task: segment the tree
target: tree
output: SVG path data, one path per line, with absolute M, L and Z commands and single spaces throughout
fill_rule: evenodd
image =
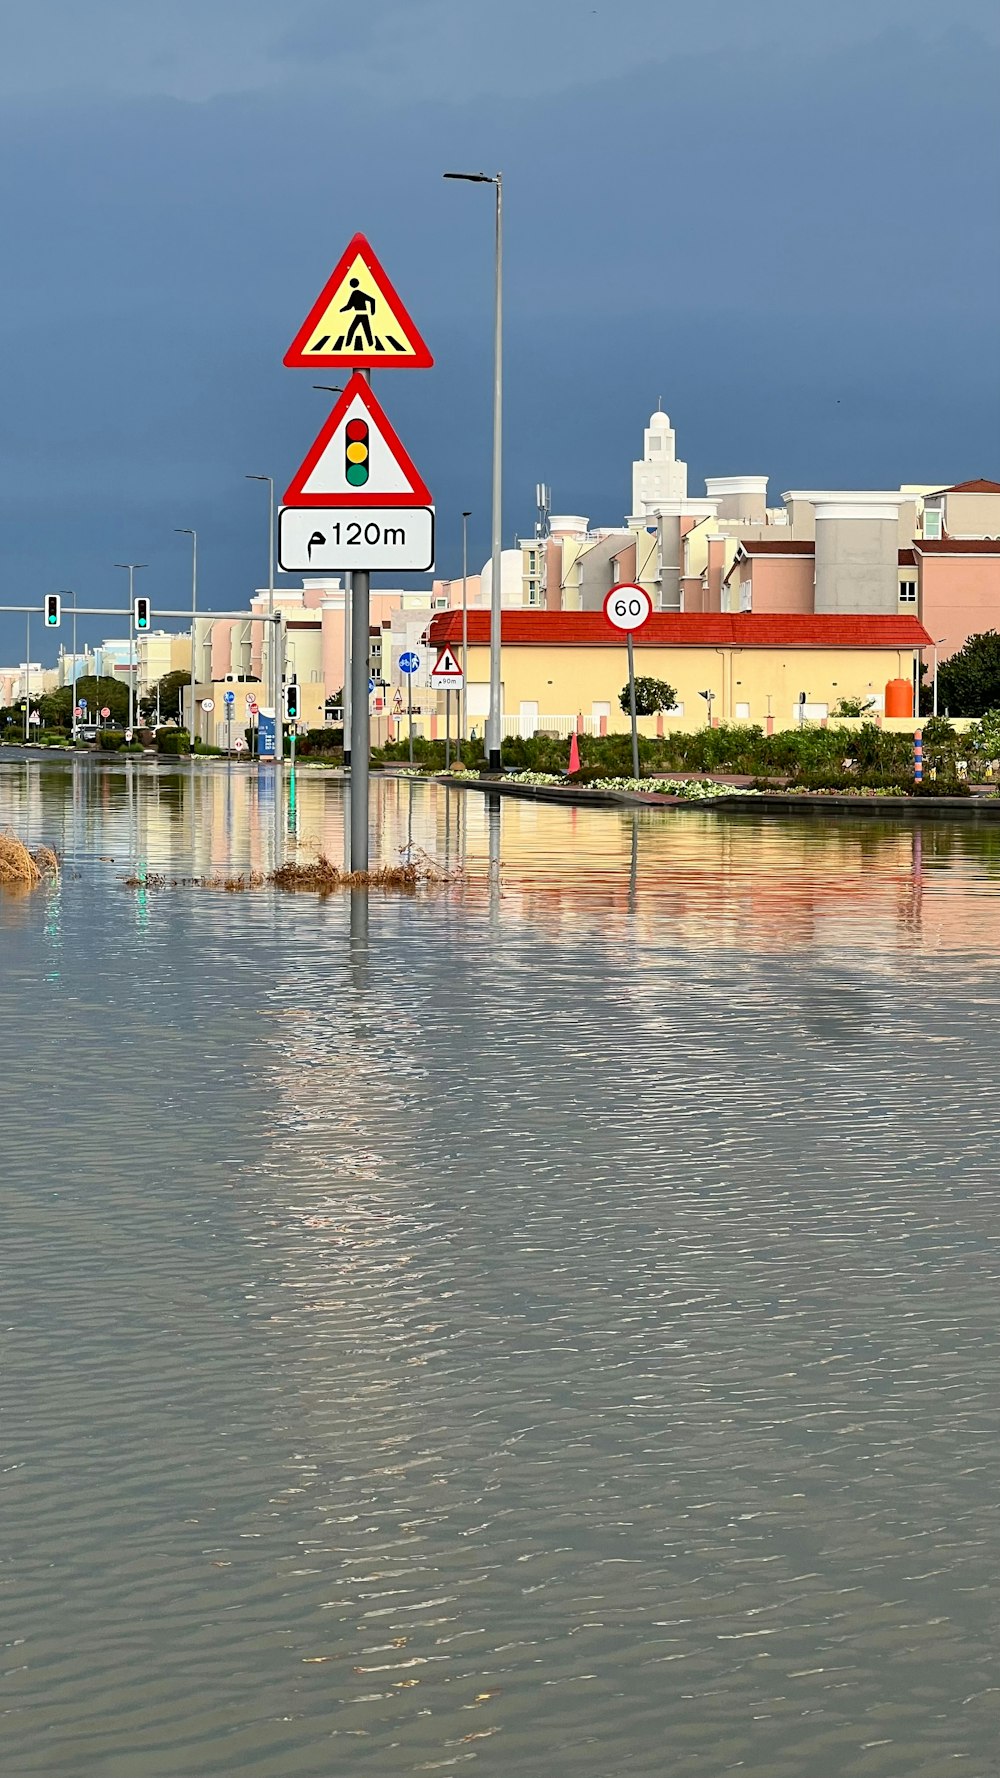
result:
M 190 685 L 191 677 L 190 672 L 185 670 L 175 670 L 166 674 L 152 687 L 150 692 L 142 701 L 142 711 L 150 720 L 155 719 L 157 708 L 157 694 L 159 697 L 159 714 L 161 722 L 181 722 L 182 691 Z
M 89 675 L 78 679 L 76 685 L 77 703 L 85 702 L 87 707 L 86 715 L 89 722 L 96 722 L 101 709 L 106 706 L 111 712 L 110 721 L 114 726 L 123 727 L 127 724 L 129 699 L 127 686 L 108 676 L 97 677 Z
M 938 676 L 938 705 L 952 716 L 978 717 L 1000 705 L 1000 634 L 992 630 L 969 637 L 962 649 L 941 663 Z
M 635 680 L 636 715 L 649 716 L 673 708 L 676 702 L 676 690 L 664 681 L 650 676 L 637 676 Z M 619 702 L 622 710 L 628 714 L 631 708 L 629 686 L 625 685 L 620 694 Z

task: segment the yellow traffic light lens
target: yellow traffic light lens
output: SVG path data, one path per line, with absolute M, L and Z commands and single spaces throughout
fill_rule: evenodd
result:
M 348 461 L 355 463 L 359 463 L 364 462 L 368 454 L 368 449 L 367 444 L 360 442 L 348 444 L 346 453 Z

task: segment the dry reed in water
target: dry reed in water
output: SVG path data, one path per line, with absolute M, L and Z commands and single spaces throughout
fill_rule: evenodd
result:
M 36 887 L 44 877 L 56 875 L 58 871 L 58 860 L 56 855 L 49 847 L 39 847 L 32 854 L 19 838 L 8 830 L 0 835 L 0 886 Z
M 353 872 L 339 868 L 322 853 L 309 862 L 290 862 L 275 871 L 213 876 L 197 879 L 169 879 L 162 875 L 130 876 L 124 879 L 126 886 L 146 888 L 173 887 L 195 887 L 232 893 L 242 893 L 265 887 L 275 887 L 293 893 L 315 893 L 322 896 L 349 889 L 368 888 L 385 892 L 414 893 L 421 885 L 446 883 L 454 880 L 453 876 L 438 870 L 431 860 L 421 857 L 419 861 Z

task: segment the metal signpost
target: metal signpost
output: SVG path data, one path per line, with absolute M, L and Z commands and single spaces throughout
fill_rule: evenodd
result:
M 446 696 L 446 746 L 445 761 L 446 769 L 450 769 L 451 757 L 451 694 L 453 690 L 461 694 L 464 682 L 464 676 L 462 667 L 450 646 L 446 645 L 441 648 L 431 672 L 430 680 L 432 689 L 444 689 Z
M 633 644 L 633 633 L 645 625 L 652 613 L 652 601 L 647 591 L 637 583 L 623 583 L 611 589 L 604 601 L 604 614 L 613 627 L 626 633 L 627 645 L 632 748 L 633 774 L 636 779 L 640 777 Z
M 370 370 L 393 367 L 430 368 L 434 360 L 367 240 L 359 234 L 352 239 L 284 356 L 286 367 L 354 372 L 287 490 L 278 517 L 278 562 L 282 571 L 298 573 L 344 572 L 350 575 L 351 599 L 349 699 L 350 731 L 345 724 L 344 744 L 351 763 L 350 865 L 355 872 L 369 869 L 369 794 L 370 708 L 364 685 L 369 677 L 370 578 L 372 571 L 429 571 L 434 565 L 434 511 L 430 493 L 370 389 Z
M 409 764 L 414 764 L 413 725 L 412 687 L 412 674 L 420 668 L 420 658 L 414 651 L 406 651 L 400 655 L 399 662 L 400 669 L 406 674 L 407 682 L 407 703 L 409 734 Z
M 228 689 L 224 694 L 226 729 L 226 737 L 227 753 L 232 754 L 232 727 L 235 699 L 236 693 Z

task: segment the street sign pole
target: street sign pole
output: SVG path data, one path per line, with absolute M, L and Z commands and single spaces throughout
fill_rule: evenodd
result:
M 351 736 L 351 710 L 352 706 L 351 687 L 351 612 L 353 581 L 353 573 L 348 572 L 345 577 L 344 608 L 344 664 L 342 696 L 343 752 L 344 768 L 350 770 L 352 761 Z
M 369 790 L 370 768 L 369 701 L 367 689 L 369 673 L 370 575 L 368 571 L 355 570 L 352 574 L 351 619 L 352 636 L 351 659 L 351 699 L 350 722 L 351 766 L 350 816 L 351 836 L 350 870 L 366 872 L 369 867 Z
M 630 629 L 627 633 L 627 644 L 632 753 L 633 775 L 636 779 L 640 777 L 634 664 L 633 633 Z
M 621 583 L 612 587 L 604 601 L 604 616 L 615 629 L 626 633 L 629 685 L 629 697 L 633 774 L 638 779 L 640 775 L 634 664 L 633 631 L 643 628 L 652 614 L 652 601 L 646 589 L 637 583 Z
M 414 760 L 413 721 L 412 690 L 412 671 L 407 669 L 407 697 L 409 741 L 409 763 L 413 766 Z
M 451 740 L 450 717 L 451 695 L 450 690 L 446 690 L 446 748 L 445 769 L 450 771 L 451 755 Z

